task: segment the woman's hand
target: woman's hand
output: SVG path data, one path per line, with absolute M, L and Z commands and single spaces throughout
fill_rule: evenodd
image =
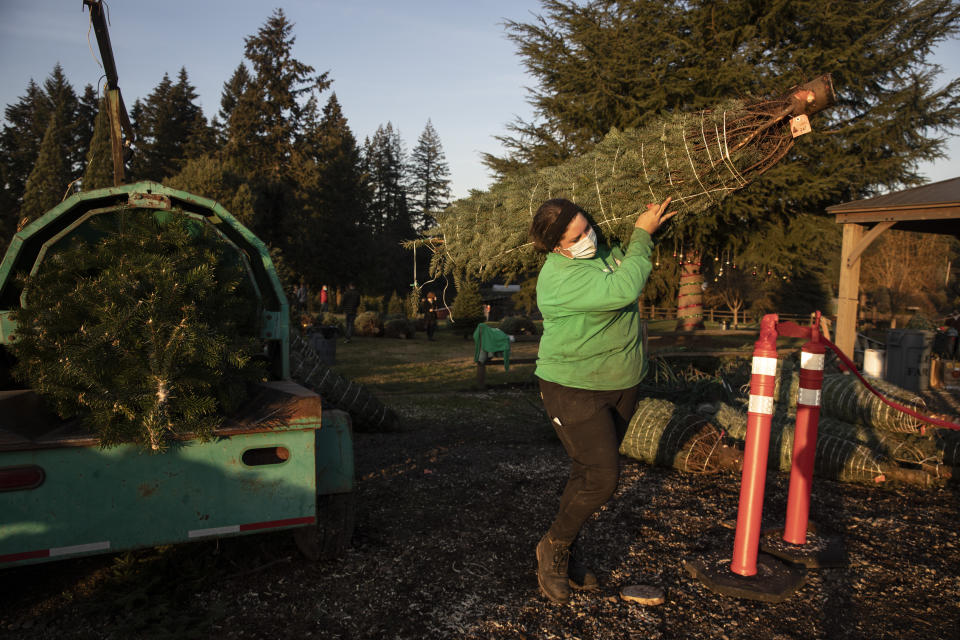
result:
M 665 213 L 672 198 L 668 196 L 660 205 L 652 204 L 648 204 L 646 211 L 640 214 L 635 224 L 635 228 L 643 229 L 651 235 L 665 222 L 674 216 L 678 212 L 674 211 Z

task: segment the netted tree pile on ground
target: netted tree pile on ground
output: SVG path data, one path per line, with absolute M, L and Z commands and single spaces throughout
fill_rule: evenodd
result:
M 295 332 L 291 332 L 290 345 L 291 377 L 299 383 L 315 391 L 332 406 L 346 411 L 350 414 L 356 429 L 368 431 L 388 431 L 398 427 L 399 421 L 395 412 L 380 402 L 366 387 L 339 374 L 327 365 L 313 347 Z
M 695 215 L 716 204 L 777 163 L 791 149 L 794 139 L 789 123 L 791 115 L 816 112 L 833 102 L 828 79 L 817 85 L 817 92 L 793 89 L 781 97 L 759 100 L 728 100 L 709 110 L 694 113 L 678 112 L 665 115 L 643 129 L 613 130 L 590 152 L 554 167 L 514 174 L 483 192 L 476 192 L 436 214 L 437 225 L 424 242 L 435 250 L 431 268 L 433 274 L 463 271 L 488 277 L 500 272 L 514 273 L 537 266 L 538 260 L 527 237 L 530 221 L 539 204 L 548 198 L 563 197 L 575 201 L 591 214 L 606 237 L 624 240 L 631 233 L 634 220 L 649 202 L 660 202 L 670 195 L 680 216 Z
M 879 410 L 875 403 L 887 407 L 869 391 L 852 388 L 861 384 L 855 377 L 831 373 L 825 377 L 834 392 L 828 402 L 826 390 L 819 420 L 814 473 L 818 477 L 845 482 L 873 485 L 880 483 L 907 484 L 923 487 L 939 485 L 958 475 L 956 458 L 960 450 L 960 433 L 932 428 L 923 435 L 898 416 L 900 412 Z M 710 375 L 692 368 L 676 371 L 663 359 L 651 364 L 651 376 L 661 380 L 660 397 L 640 400 L 623 441 L 621 453 L 650 464 L 669 466 L 689 473 L 739 468 L 747 433 L 746 386 L 736 388 L 745 375 L 738 366 Z M 796 417 L 796 399 L 799 382 L 796 363 L 790 357 L 780 359 L 775 392 L 775 409 L 770 434 L 769 467 L 787 473 L 791 468 Z M 922 398 L 882 380 L 878 382 L 884 394 L 914 408 L 923 410 Z M 921 423 L 907 416 L 914 426 Z
M 662 399 L 648 398 L 640 401 L 620 446 L 620 453 L 649 464 L 672 467 L 682 471 L 702 473 L 716 472 L 721 468 L 729 468 L 736 464 L 736 460 L 730 457 L 731 451 L 722 443 L 722 432 L 707 418 L 683 407 Z
M 814 461 L 814 474 L 819 477 L 838 481 L 871 485 L 886 481 L 921 486 L 930 486 L 951 476 L 949 470 L 934 462 L 924 467 L 916 468 L 922 460 L 905 460 L 911 455 L 891 433 L 878 434 L 832 418 L 821 416 Z M 796 416 L 789 413 L 781 413 L 774 416 L 771 427 L 769 465 L 784 472 L 790 472 L 792 461 Z M 747 412 L 722 404 L 712 420 L 734 440 L 744 443 L 747 435 Z M 908 467 L 900 466 L 899 462 L 909 463 Z
M 256 299 L 240 259 L 204 225 L 179 216 L 161 223 L 149 215 L 127 214 L 93 222 L 87 239 L 74 235 L 69 246 L 44 260 L 36 274 L 25 281 L 25 305 L 13 314 L 18 327 L 12 347 L 19 361 L 13 373 L 53 403 L 62 418 L 79 417 L 104 446 L 134 441 L 153 451 L 163 450 L 171 440 L 190 434 L 206 439 L 228 414 L 240 406 L 248 383 L 261 378 L 262 371 L 256 360 L 258 311 Z

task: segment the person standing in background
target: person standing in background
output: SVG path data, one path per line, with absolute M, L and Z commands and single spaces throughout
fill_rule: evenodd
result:
M 350 282 L 347 289 L 342 298 L 342 308 L 345 315 L 345 343 L 351 342 L 355 321 L 360 303 L 360 294 L 353 282 Z
M 304 280 L 301 278 L 299 285 L 295 290 L 295 297 L 297 321 L 298 325 L 302 322 L 301 317 L 307 308 L 307 287 Z
M 329 296 L 327 286 L 323 285 L 321 289 L 320 296 L 321 313 L 327 313 L 329 308 Z
M 438 317 L 437 308 L 436 295 L 432 292 L 428 292 L 422 304 L 428 340 L 433 341 L 437 326 Z

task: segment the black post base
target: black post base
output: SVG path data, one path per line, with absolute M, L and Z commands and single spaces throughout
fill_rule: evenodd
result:
M 729 553 L 714 553 L 702 558 L 684 561 L 684 568 L 690 576 L 698 579 L 710 590 L 723 595 L 774 603 L 783 602 L 799 589 L 806 581 L 806 571 L 804 567 L 787 565 L 767 554 L 758 554 L 757 563 L 757 573 L 752 576 L 741 576 L 730 569 L 731 558 Z
M 799 545 L 786 542 L 783 538 L 784 528 L 772 529 L 762 532 L 759 545 L 761 551 L 791 563 L 803 565 L 809 569 L 837 567 L 843 567 L 849 565 L 845 547 L 841 537 L 818 532 L 815 523 L 809 523 L 807 533 L 807 544 Z

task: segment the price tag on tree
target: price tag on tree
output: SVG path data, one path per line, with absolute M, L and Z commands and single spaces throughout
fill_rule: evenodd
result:
M 812 131 L 808 116 L 804 114 L 802 114 L 791 119 L 791 128 L 792 136 L 795 138 Z

